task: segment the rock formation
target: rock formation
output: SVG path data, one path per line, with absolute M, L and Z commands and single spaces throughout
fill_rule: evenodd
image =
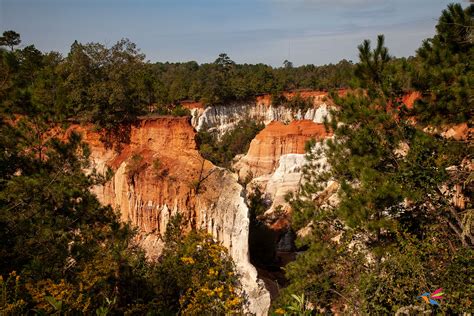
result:
M 316 123 L 323 123 L 325 118 L 330 118 L 330 112 L 331 108 L 335 108 L 335 104 L 327 91 L 301 90 L 302 91 L 283 92 L 283 96 L 289 100 L 297 96 L 307 100 L 312 100 L 313 107 L 305 111 L 297 109 L 291 109 L 284 106 L 277 106 L 272 103 L 272 97 L 268 94 L 264 94 L 257 96 L 254 100 L 250 100 L 246 102 L 234 102 L 223 105 L 205 107 L 201 102 L 184 101 L 182 105 L 190 110 L 192 115 L 192 124 L 198 132 L 205 127 L 217 131 L 219 136 L 221 136 L 242 120 L 248 119 L 263 123 L 266 125 L 273 121 L 288 123 L 294 120 L 310 120 Z M 420 98 L 421 94 L 415 91 L 405 94 L 401 100 L 408 108 L 412 108 L 416 100 Z M 347 94 L 351 90 L 343 89 L 339 89 L 336 93 L 340 96 Z
M 161 252 L 162 244 L 161 238 L 171 217 L 177 213 L 182 214 L 190 228 L 201 228 L 207 230 L 228 249 L 241 275 L 242 285 L 250 301 L 249 312 L 259 315 L 267 314 L 270 303 L 270 297 L 262 282 L 257 279 L 257 270 L 249 263 L 248 244 L 249 225 L 248 212 L 243 195 L 243 188 L 237 183 L 237 176 L 224 169 L 216 167 L 202 158 L 196 148 L 195 132 L 188 118 L 164 117 L 157 117 L 141 120 L 138 125 L 131 128 L 130 143 L 124 145 L 120 153 L 110 149 L 106 149 L 99 140 L 99 135 L 86 129 L 81 129 L 84 135 L 84 139 L 91 147 L 91 158 L 96 169 L 103 172 L 107 166 L 115 171 L 113 178 L 103 186 L 96 187 L 94 191 L 104 204 L 109 204 L 120 212 L 122 221 L 130 223 L 139 228 L 141 241 L 150 257 L 156 257 Z
M 257 135 L 250 145 L 249 152 L 233 167 L 238 171 L 239 177 L 243 179 L 250 174 L 253 178 L 274 172 L 281 157 L 288 154 L 305 154 L 305 143 L 311 139 L 320 139 L 329 136 L 323 124 L 317 124 L 308 120 L 301 120 L 299 121 L 294 121 L 287 125 L 277 121 L 272 122 Z
M 287 123 L 296 120 L 310 120 L 316 123 L 322 123 L 325 117 L 329 117 L 329 111 L 332 103 L 328 98 L 328 93 L 319 91 L 305 91 L 297 93 L 303 98 L 311 98 L 313 102 L 313 107 L 305 111 L 291 109 L 283 106 L 276 106 L 272 104 L 270 95 L 263 95 L 259 96 L 253 101 L 233 103 L 220 106 L 209 106 L 204 108 L 198 103 L 186 103 L 185 106 L 191 110 L 192 116 L 192 124 L 198 131 L 206 127 L 217 131 L 220 136 L 244 119 L 250 119 L 258 122 L 262 122 L 266 125 L 273 121 L 277 121 Z M 295 97 L 296 93 L 283 93 L 289 99 Z
M 306 142 L 311 139 L 319 140 L 330 136 L 323 124 L 318 124 L 308 120 L 303 120 L 299 121 L 294 121 L 287 125 L 275 121 L 266 126 L 255 138 L 251 143 L 248 153 L 239 160 L 234 166 L 241 180 L 251 180 L 248 187 L 250 188 L 254 185 L 258 185 L 272 201 L 272 205 L 268 213 L 272 213 L 276 206 L 282 205 L 285 211 L 286 207 L 284 196 L 289 192 L 295 191 L 298 187 L 301 181 L 302 175 L 302 168 L 306 164 L 305 151 Z M 320 161 L 323 166 L 325 161 Z
M 115 171 L 112 179 L 102 186 L 95 187 L 94 191 L 102 203 L 111 205 L 120 212 L 121 219 L 139 228 L 140 242 L 151 259 L 158 257 L 163 247 L 162 236 L 169 220 L 174 214 L 181 213 L 190 228 L 205 229 L 228 248 L 241 275 L 243 287 L 250 301 L 249 312 L 259 315 L 267 314 L 270 303 L 270 295 L 258 278 L 256 269 L 250 264 L 248 247 L 249 229 L 248 209 L 245 203 L 244 191 L 237 181 L 250 177 L 251 184 L 259 185 L 272 201 L 270 213 L 279 205 L 285 205 L 284 197 L 287 192 L 297 190 L 302 178 L 302 169 L 305 164 L 305 143 L 311 138 L 320 139 L 329 137 L 322 123 L 333 105 L 326 92 L 314 91 L 302 91 L 297 94 L 304 98 L 313 98 L 313 107 L 304 112 L 279 106 L 273 106 L 269 95 L 258 96 L 253 102 L 238 103 L 205 107 L 198 102 L 188 102 L 183 105 L 192 111 L 191 126 L 189 118 L 163 117 L 144 118 L 130 128 L 130 141 L 122 146 L 120 152 L 104 147 L 99 134 L 87 128 L 76 126 L 72 128 L 83 133 L 84 140 L 91 146 L 92 168 L 104 173 L 108 167 Z M 237 174 L 215 166 L 203 159 L 196 148 L 194 127 L 198 130 L 205 126 L 217 130 L 220 136 L 243 119 L 250 119 L 267 124 L 251 143 L 249 151 L 232 166 Z M 288 223 L 283 216 L 274 223 L 274 230 L 286 228 Z M 295 97 L 296 93 L 287 92 L 284 96 L 289 99 Z M 407 101 L 412 103 L 415 96 L 409 96 Z M 320 165 L 326 165 L 323 157 Z

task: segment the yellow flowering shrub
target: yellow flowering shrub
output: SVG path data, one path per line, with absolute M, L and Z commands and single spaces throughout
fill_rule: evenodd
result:
M 185 315 L 221 314 L 241 314 L 245 301 L 240 297 L 241 291 L 238 276 L 235 272 L 235 266 L 225 247 L 213 240 L 212 236 L 203 232 L 192 232 L 183 238 L 175 237 L 165 250 L 158 268 L 158 274 L 161 278 L 161 284 L 174 284 L 175 288 L 170 287 L 163 289 L 172 300 L 176 297 L 175 308 Z
M 27 304 L 20 296 L 20 276 L 16 274 L 13 270 L 5 280 L 0 274 L 0 315 L 4 316 L 11 315 L 19 315 L 23 313 L 25 308 Z
M 62 279 L 57 283 L 49 279 L 45 280 L 42 280 L 36 283 L 26 283 L 26 289 L 31 296 L 35 305 L 35 309 L 43 311 L 49 314 L 59 312 L 63 309 L 65 310 L 86 312 L 90 304 L 90 300 L 83 295 L 78 288 Z

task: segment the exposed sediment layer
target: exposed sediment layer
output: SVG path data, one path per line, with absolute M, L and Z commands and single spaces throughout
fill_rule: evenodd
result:
M 138 125 L 131 128 L 129 143 L 123 145 L 120 153 L 110 149 L 106 149 L 99 140 L 100 136 L 91 130 L 76 127 L 84 136 L 84 140 L 90 145 L 93 167 L 100 171 L 105 171 L 108 166 L 114 170 L 114 177 L 104 185 L 95 187 L 94 191 L 102 203 L 109 204 L 120 212 L 121 219 L 139 228 L 141 243 L 151 258 L 156 258 L 161 252 L 163 245 L 161 237 L 164 233 L 169 220 L 174 214 L 181 213 L 190 228 L 205 229 L 227 248 L 235 263 L 240 274 L 243 287 L 249 299 L 249 312 L 259 315 L 267 315 L 270 303 L 270 296 L 263 284 L 257 277 L 257 271 L 249 262 L 248 243 L 249 226 L 248 209 L 243 198 L 243 188 L 237 183 L 237 176 L 203 159 L 197 150 L 195 140 L 195 131 L 189 122 L 189 118 L 162 117 L 141 120 Z

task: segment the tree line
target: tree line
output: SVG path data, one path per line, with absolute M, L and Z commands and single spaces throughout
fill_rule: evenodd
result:
M 75 120 L 82 122 L 91 122 L 104 129 L 119 123 L 130 122 L 140 115 L 151 112 L 167 114 L 183 100 L 201 101 L 206 105 L 224 104 L 231 101 L 245 100 L 261 93 L 269 93 L 277 95 L 283 91 L 303 88 L 314 89 L 328 89 L 352 86 L 354 66 L 352 62 L 343 59 L 340 63 L 321 66 L 308 65 L 294 68 L 291 63 L 286 63 L 284 67 L 275 68 L 262 64 L 237 64 L 225 54 L 220 54 L 214 62 L 202 64 L 192 61 L 183 63 L 149 62 L 132 41 L 124 39 L 109 47 L 99 43 L 73 43 L 65 57 L 56 52 L 41 52 L 32 45 L 18 48 L 21 43 L 20 34 L 13 31 L 5 31 L 0 41 L 0 85 L 0 101 L 5 109 L 13 113 L 26 115 L 30 114 L 41 113 L 56 121 Z M 187 114 L 184 110 L 177 114 Z
M 0 101 L 3 108 L 11 113 L 28 115 L 40 113 L 55 122 L 74 121 L 93 123 L 99 128 L 111 129 L 119 124 L 133 122 L 138 116 L 149 113 L 180 115 L 190 114 L 178 105 L 184 100 L 200 101 L 206 105 L 221 105 L 233 101 L 244 101 L 263 93 L 271 94 L 277 102 L 285 91 L 300 89 L 329 90 L 360 87 L 364 83 L 355 75 L 356 65 L 351 61 L 343 60 L 337 63 L 320 66 L 310 65 L 295 67 L 287 60 L 281 68 L 262 64 L 237 64 L 224 52 L 212 63 L 199 64 L 194 61 L 179 63 L 158 62 L 154 63 L 147 61 L 136 45 L 126 38 L 109 47 L 99 43 L 83 43 L 74 42 L 66 56 L 53 52 L 41 52 L 32 45 L 18 48 L 21 43 L 20 34 L 13 31 L 5 31 L 0 39 Z M 439 65 L 431 70 L 424 69 L 420 54 L 415 57 L 405 58 L 391 58 L 382 72 L 394 91 L 410 91 L 419 87 L 424 88 L 437 83 L 429 80 L 420 80 L 424 74 L 432 74 L 432 70 L 455 69 L 442 64 L 446 59 L 439 56 L 431 63 Z M 459 105 L 464 96 L 450 102 Z M 470 78 L 465 78 L 462 84 L 467 85 Z

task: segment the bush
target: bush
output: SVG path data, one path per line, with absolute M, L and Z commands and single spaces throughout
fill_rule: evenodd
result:
M 217 135 L 205 128 L 199 132 L 196 137 L 200 153 L 205 159 L 209 160 L 214 164 L 223 167 L 230 167 L 231 164 L 234 157 L 239 154 L 245 153 L 249 150 L 250 142 L 253 140 L 260 130 L 264 129 L 264 124 L 249 120 L 243 120 L 236 125 L 233 129 L 225 133 L 219 141 Z
M 163 166 L 163 165 L 159 158 L 155 158 L 152 162 L 152 165 L 151 165 L 153 173 L 156 179 L 162 179 L 169 175 L 169 169 Z
M 134 153 L 131 157 L 127 165 L 126 166 L 126 171 L 125 171 L 129 180 L 129 181 L 133 181 L 134 177 L 138 175 L 140 172 L 146 168 L 146 164 L 142 155 L 137 153 Z
M 191 114 L 190 110 L 181 106 L 182 105 L 178 105 L 171 110 L 170 114 L 173 116 L 190 116 Z
M 190 110 L 181 106 L 182 105 L 173 105 L 169 106 L 163 105 L 156 105 L 152 112 L 152 114 L 163 115 L 169 115 L 177 117 L 186 116 L 190 116 L 191 114 Z
M 236 273 L 234 264 L 225 247 L 213 240 L 212 236 L 202 231 L 193 231 L 183 238 L 182 231 L 182 219 L 178 216 L 171 220 L 165 236 L 166 247 L 152 277 L 156 282 L 157 295 L 167 304 L 167 308 L 170 312 L 195 315 L 208 314 L 216 315 L 241 313 L 245 301 L 241 296 L 241 286 Z

